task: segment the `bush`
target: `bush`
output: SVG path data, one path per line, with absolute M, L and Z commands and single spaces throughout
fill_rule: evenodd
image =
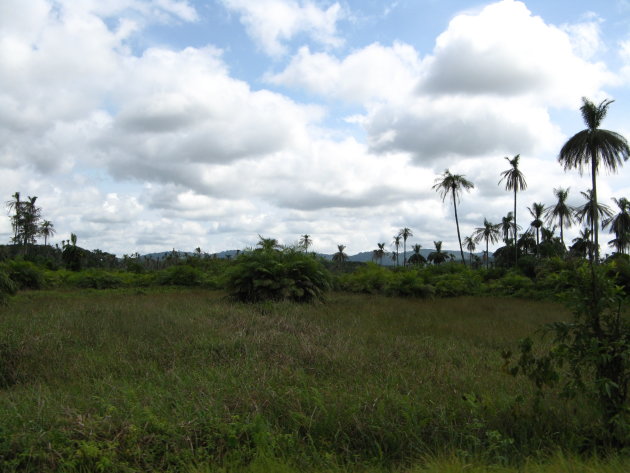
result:
M 99 270 L 87 270 L 70 275 L 67 282 L 71 285 L 79 288 L 104 289 L 109 289 L 118 288 L 124 285 L 123 280 L 119 275 Z
M 371 262 L 369 262 L 352 273 L 343 275 L 339 277 L 339 284 L 341 289 L 353 292 L 376 294 L 384 292 L 386 288 L 390 287 L 394 274 L 391 270 L 383 267 Z
M 15 285 L 18 290 L 29 289 L 39 289 L 43 288 L 45 284 L 44 272 L 34 264 L 28 261 L 20 260 L 12 260 L 7 262 L 3 265 L 6 273 L 15 284 Z
M 188 265 L 175 265 L 163 270 L 158 274 L 157 279 L 158 284 L 165 285 L 171 285 L 192 287 L 201 286 L 204 281 L 204 275 L 201 270 L 192 267 Z
M 505 295 L 524 297 L 528 297 L 532 296 L 534 285 L 533 281 L 527 277 L 513 272 L 508 272 L 505 276 L 491 284 L 489 289 L 494 293 Z
M 11 295 L 15 295 L 16 291 L 16 287 L 14 283 L 6 272 L 0 269 L 0 304 L 5 304 Z
M 330 289 L 331 281 L 330 274 L 319 260 L 313 256 L 293 249 L 287 249 L 282 251 L 270 250 L 259 250 L 247 251 L 240 254 L 226 274 L 226 284 L 228 292 L 238 301 L 249 302 L 288 300 L 299 302 L 309 302 L 321 300 L 325 292 Z

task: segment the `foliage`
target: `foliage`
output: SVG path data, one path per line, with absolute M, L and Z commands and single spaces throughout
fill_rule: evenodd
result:
M 511 368 L 512 374 L 522 373 L 530 378 L 539 390 L 560 383 L 564 397 L 573 398 L 581 394 L 591 398 L 598 407 L 602 422 L 601 436 L 603 441 L 626 445 L 630 445 L 630 430 L 628 402 L 628 390 L 630 383 L 630 325 L 622 291 L 605 274 L 604 268 L 582 265 L 573 275 L 573 291 L 570 301 L 573 311 L 573 320 L 569 322 L 556 322 L 546 326 L 546 331 L 553 335 L 553 347 L 538 357 L 533 350 L 532 338 L 525 338 L 520 344 L 520 356 L 516 365 Z M 511 354 L 505 353 L 508 360 Z
M 176 265 L 160 271 L 157 276 L 157 280 L 158 284 L 165 285 L 186 286 L 190 287 L 201 286 L 204 281 L 204 273 L 199 269 L 186 264 L 187 265 Z
M 14 282 L 4 268 L 0 267 L 0 305 L 4 305 L 7 301 L 9 296 L 15 295 L 17 291 L 16 286 Z
M 289 248 L 281 251 L 273 250 L 263 250 L 245 251 L 238 256 L 232 267 L 228 269 L 226 276 L 226 285 L 228 291 L 234 299 L 245 302 L 252 302 L 289 300 L 299 302 L 312 302 L 322 300 L 325 292 L 331 287 L 331 278 L 329 273 L 315 256 L 293 249 Z
M 13 282 L 18 290 L 29 289 L 42 289 L 45 285 L 45 279 L 43 271 L 38 267 L 34 263 L 20 259 L 15 259 L 3 263 L 2 268 Z

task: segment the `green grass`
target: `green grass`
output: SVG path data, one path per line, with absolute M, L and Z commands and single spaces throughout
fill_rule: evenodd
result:
M 535 411 L 529 401 L 533 391 L 529 381 L 504 374 L 500 352 L 545 323 L 570 317 L 562 307 L 547 302 L 475 297 L 430 301 L 341 294 L 333 294 L 325 305 L 301 305 L 286 303 L 248 305 L 229 302 L 222 293 L 197 290 L 142 290 L 22 293 L 0 311 L 0 417 L 0 471 L 332 471 L 486 471 L 484 465 L 495 465 L 491 471 L 621 471 L 622 458 L 578 460 L 578 452 L 597 452 L 590 440 L 596 417 L 585 405 L 558 400 L 552 392 L 545 400 L 544 412 Z M 564 461 L 575 465 L 575 469 L 561 469 Z M 554 452 L 567 451 L 568 459 Z

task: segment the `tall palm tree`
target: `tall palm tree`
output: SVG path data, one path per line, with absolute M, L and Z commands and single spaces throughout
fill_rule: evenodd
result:
M 348 260 L 348 256 L 344 251 L 346 247 L 345 245 L 339 244 L 338 246 L 337 244 L 338 250 L 336 253 L 334 253 L 332 257 L 332 261 L 336 263 L 339 267 L 343 266 L 344 262 Z
M 430 253 L 427 258 L 429 262 L 431 262 L 436 265 L 438 265 L 444 262 L 449 258 L 449 254 L 442 252 L 442 247 L 443 241 L 434 241 L 435 251 Z
M 474 232 L 473 235 L 475 242 L 479 243 L 480 241 L 485 240 L 486 244 L 486 269 L 490 268 L 489 267 L 489 242 L 495 243 L 499 240 L 500 234 L 500 225 L 493 224 L 484 218 L 484 227 L 477 227 Z
M 413 253 L 410 257 L 408 261 L 410 263 L 418 265 L 416 266 L 420 266 L 425 263 L 426 263 L 426 259 L 424 257 L 420 252 L 422 247 L 422 245 L 418 244 L 414 244 L 412 248 Z
M 613 200 L 620 210 L 617 214 L 607 218 L 603 222 L 604 227 L 610 225 L 610 231 L 615 234 L 615 238 L 610 243 L 614 245 L 616 249 L 619 253 L 624 254 L 626 249 L 630 248 L 630 201 L 623 196 L 619 199 L 613 198 Z
M 567 204 L 568 195 L 570 188 L 565 189 L 561 188 L 554 188 L 553 192 L 557 200 L 556 204 L 546 209 L 545 214 L 545 220 L 548 225 L 556 221 L 558 221 L 560 229 L 560 235 L 561 241 L 564 247 L 563 230 L 565 226 L 569 229 L 575 221 L 574 216 L 575 209 Z
M 302 235 L 299 241 L 299 245 L 304 248 L 304 252 L 307 253 L 308 251 L 308 247 L 312 244 L 312 240 L 308 234 L 303 234 L 305 235 Z
M 407 262 L 406 257 L 406 242 L 408 238 L 413 236 L 412 232 L 409 228 L 405 227 L 400 230 L 399 229 L 399 234 L 403 239 L 403 246 L 404 250 L 403 261 L 403 266 L 406 266 Z
M 585 222 L 590 231 L 589 234 L 592 240 L 592 245 L 588 248 L 593 252 L 596 248 L 594 236 L 596 222 L 610 218 L 613 214 L 609 207 L 607 205 L 595 202 L 593 193 L 590 189 L 585 192 L 581 192 L 586 202 L 581 206 L 575 208 L 575 218 L 580 224 Z M 596 258 L 598 253 L 595 250 L 595 256 Z M 591 254 L 591 260 L 593 260 L 593 254 Z
M 527 190 L 527 184 L 524 175 L 518 168 L 520 157 L 520 153 L 513 157 L 515 158 L 504 157 L 510 164 L 511 168 L 501 173 L 501 177 L 499 184 L 505 180 L 505 190 L 513 190 L 514 194 L 514 206 L 513 210 L 514 224 L 514 236 L 515 258 L 515 264 L 517 263 L 518 257 L 517 234 L 517 192 L 520 190 Z
M 53 236 L 56 232 L 54 228 L 54 226 L 51 221 L 45 220 L 44 220 L 41 226 L 40 232 L 43 237 L 44 235 L 44 245 L 48 244 L 46 243 L 48 238 Z
M 474 184 L 465 178 L 464 175 L 451 174 L 447 168 L 442 175 L 435 180 L 435 184 L 431 187 L 439 192 L 444 202 L 446 196 L 450 196 L 453 203 L 456 223 L 457 233 L 461 256 L 462 260 L 462 264 L 465 264 L 464 256 L 459 226 L 457 210 L 457 203 L 460 199 L 463 190 L 469 191 L 470 189 L 474 188 Z
M 544 204 L 540 203 L 533 203 L 532 207 L 528 207 L 528 211 L 534 220 L 529 225 L 535 229 L 536 237 L 536 253 L 538 257 L 539 255 L 540 233 L 540 229 L 543 224 L 543 217 L 545 212 L 545 208 Z
M 476 243 L 473 237 L 471 236 L 466 236 L 464 239 L 464 243 L 466 247 L 469 252 L 469 263 L 472 268 L 472 255 L 476 248 Z
M 375 260 L 379 262 L 379 265 L 382 264 L 382 260 L 386 253 L 385 247 L 386 243 L 382 242 L 384 243 L 377 243 L 377 249 L 373 250 L 373 255 Z
M 14 211 L 14 214 L 11 218 L 12 225 L 14 230 L 14 235 L 13 240 L 14 244 L 18 244 L 18 236 L 20 225 L 22 210 L 22 204 L 20 192 L 16 192 L 11 196 L 14 200 L 7 201 L 6 204 L 9 211 Z
M 608 107 L 614 101 L 610 100 L 603 100 L 598 106 L 583 97 L 583 104 L 580 110 L 587 128 L 577 133 L 566 142 L 559 153 L 558 160 L 563 165 L 565 170 L 577 168 L 581 175 L 585 168 L 590 165 L 592 185 L 592 197 L 594 204 L 592 209 L 593 233 L 593 241 L 595 253 L 595 263 L 599 261 L 599 246 L 598 242 L 599 218 L 596 211 L 597 205 L 597 194 L 596 177 L 601 163 L 609 171 L 615 171 L 630 155 L 630 149 L 626 140 L 623 136 L 615 132 L 598 128 L 606 115 Z
M 394 259 L 396 264 L 396 266 L 398 266 L 399 258 L 399 249 L 402 236 L 400 234 L 396 235 L 395 235 L 393 240 L 392 243 L 394 245 L 395 249 L 395 255 L 396 255 Z

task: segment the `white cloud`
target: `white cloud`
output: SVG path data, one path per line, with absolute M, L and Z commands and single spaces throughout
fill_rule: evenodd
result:
M 375 43 L 350 54 L 341 61 L 327 53 L 312 53 L 308 47 L 302 47 L 283 71 L 276 74 L 268 74 L 265 79 L 270 83 L 305 89 L 324 96 L 360 104 L 376 100 L 394 100 L 411 92 L 417 81 L 417 77 L 420 72 L 420 61 L 414 48 L 407 44 L 395 43 L 391 48 Z
M 281 56 L 287 52 L 286 42 L 291 40 L 299 34 L 304 34 L 314 41 L 327 47 L 337 47 L 343 43 L 342 39 L 337 35 L 337 22 L 345 16 L 340 4 L 336 2 L 325 9 L 321 8 L 314 2 L 310 0 L 258 0 L 254 2 L 249 0 L 220 0 L 226 8 L 239 14 L 242 22 L 251 37 L 257 41 L 260 48 L 268 54 L 274 56 Z

